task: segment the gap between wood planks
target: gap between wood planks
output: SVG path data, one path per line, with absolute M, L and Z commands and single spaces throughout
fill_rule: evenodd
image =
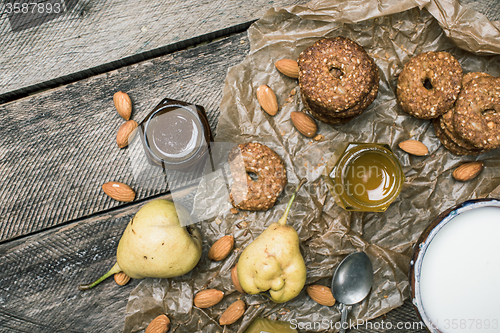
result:
M 67 75 L 12 91 L 4 94 L 0 94 L 0 105 L 10 102 L 51 89 L 105 73 L 142 62 L 148 60 L 201 45 L 245 31 L 257 20 L 251 20 L 237 25 L 194 37 L 131 56 L 127 57 L 101 65 L 93 67 Z
M 116 213 L 121 211 L 138 209 L 136 208 L 156 199 L 161 199 L 172 200 L 172 194 L 170 190 L 165 193 L 161 193 L 145 198 L 137 200 L 117 206 L 101 211 L 70 220 L 42 229 L 31 232 L 26 234 L 3 240 L 0 240 L 0 246 L 15 241 L 28 237 L 47 232 L 51 232 L 57 229 L 61 229 L 69 225 L 74 224 L 108 214 Z M 175 190 L 176 196 L 181 197 L 186 196 L 198 187 L 194 185 L 189 185 Z

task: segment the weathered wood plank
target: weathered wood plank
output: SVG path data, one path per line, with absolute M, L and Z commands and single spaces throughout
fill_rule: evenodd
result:
M 496 21 L 500 20 L 500 4 L 497 0 L 459 0 L 461 4 L 468 8 L 472 9 L 481 13 L 485 15 L 488 19 L 492 21 Z
M 213 132 L 217 123 L 219 102 L 222 96 L 222 89 L 227 69 L 242 61 L 249 47 L 246 34 L 241 33 L 218 41 L 94 77 L 0 106 L 0 172 L 3 176 L 0 180 L 0 241 L 40 230 L 117 206 L 119 203 L 107 197 L 100 188 L 107 181 L 120 181 L 131 185 L 136 191 L 138 200 L 167 191 L 165 184 L 138 184 L 134 179 L 130 149 L 118 149 L 115 140 L 116 131 L 124 121 L 115 111 L 112 99 L 114 92 L 121 90 L 128 92 L 134 102 L 133 118 L 139 122 L 166 96 L 205 106 Z M 188 181 L 179 175 L 179 184 Z
M 236 29 L 245 29 L 250 22 L 262 16 L 267 9 L 273 6 L 281 7 L 306 2 L 302 0 L 282 0 L 278 1 L 262 0 L 253 1 L 235 0 L 227 1 L 191 0 L 187 1 L 173 0 L 155 0 L 144 2 L 133 2 L 121 0 L 72 0 L 67 13 L 62 13 L 40 25 L 19 31 L 13 31 L 9 16 L 2 9 L 0 16 L 0 100 L 31 92 L 38 89 L 76 80 L 134 62 L 138 62 L 146 57 L 156 56 L 217 37 L 222 33 L 226 35 Z M 59 3 L 65 0 L 51 0 Z

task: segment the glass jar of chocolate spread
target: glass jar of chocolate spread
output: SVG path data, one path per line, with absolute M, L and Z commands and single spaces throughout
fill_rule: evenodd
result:
M 209 153 L 210 145 L 213 138 L 205 111 L 202 106 L 191 104 L 181 101 L 165 98 L 153 109 L 141 123 L 139 127 L 141 138 L 146 155 L 151 164 L 168 169 L 179 170 L 189 170 L 193 166 L 204 162 Z

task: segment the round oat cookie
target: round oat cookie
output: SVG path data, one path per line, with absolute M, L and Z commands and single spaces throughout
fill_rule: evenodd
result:
M 237 146 L 229 153 L 229 166 L 233 180 L 230 193 L 230 199 L 233 206 L 241 210 L 260 211 L 264 211 L 269 209 L 274 206 L 276 200 L 284 188 L 287 182 L 286 169 L 284 163 L 279 155 L 270 148 L 265 145 L 258 143 L 249 142 Z M 258 177 L 255 181 L 251 178 L 249 173 L 253 173 Z
M 473 150 L 478 149 L 478 148 L 459 137 L 454 131 L 450 131 L 448 127 L 445 125 L 443 116 L 440 117 L 435 120 L 439 120 L 439 124 L 445 135 L 450 139 L 457 145 L 465 149 L 469 150 Z
M 446 148 L 451 152 L 456 155 L 462 156 L 465 155 L 478 155 L 486 151 L 483 150 L 476 149 L 474 150 L 469 150 L 459 146 L 452 141 L 446 134 L 442 129 L 439 124 L 439 119 L 433 119 L 433 124 L 436 135 L 445 148 Z
M 453 107 L 442 116 L 442 120 L 441 126 L 445 125 L 447 130 L 453 132 L 451 133 L 455 133 L 453 121 L 454 117 L 454 107 Z M 490 77 L 492 76 L 488 74 L 483 72 L 472 72 L 465 74 L 462 78 L 462 87 L 464 87 L 467 83 L 473 79 L 480 77 Z M 459 96 L 458 99 L 460 97 L 460 93 L 459 92 Z
M 329 125 L 336 125 L 343 124 L 347 123 L 357 117 L 355 116 L 354 116 L 350 118 L 338 118 L 324 115 L 307 108 L 305 108 L 306 111 L 311 114 L 312 117 L 320 121 Z
M 491 77 L 480 77 L 470 80 L 463 88 L 459 98 L 455 107 L 453 124 L 456 133 L 466 141 L 479 148 L 486 149 L 494 149 L 500 147 L 500 78 Z
M 451 108 L 451 109 L 446 112 L 446 113 L 439 117 L 442 128 L 444 126 L 448 131 L 453 132 L 454 130 L 453 120 L 454 118 L 454 107 Z
M 299 84 L 302 95 L 306 98 L 313 109 L 333 113 L 345 111 L 355 106 L 369 93 L 378 77 L 378 73 L 374 73 L 374 62 L 360 45 L 349 39 L 341 36 L 334 38 L 325 38 L 316 42 L 301 53 L 298 60 L 299 70 Z
M 423 52 L 411 58 L 405 65 L 398 78 L 397 89 L 396 93 L 398 102 L 403 111 L 415 117 L 422 119 L 431 119 L 436 118 L 445 113 L 453 106 L 461 89 L 462 71 L 460 64 L 452 55 L 447 52 Z
M 352 118 L 362 113 L 369 105 L 373 103 L 377 96 L 379 87 L 379 80 L 378 69 L 373 61 L 373 74 L 375 75 L 375 79 L 374 83 L 369 92 L 365 97 L 360 100 L 360 102 L 353 106 L 353 107 L 341 112 L 337 112 L 333 113 L 328 111 L 324 109 L 311 107 L 311 101 L 307 100 L 306 95 L 302 95 L 303 103 L 308 105 L 308 107 L 317 113 L 324 115 L 324 117 L 329 118 Z
M 356 117 L 357 116 L 354 116 L 350 118 L 341 118 L 329 116 L 323 114 L 315 111 L 316 110 L 311 109 L 307 102 L 303 99 L 304 108 L 307 113 L 308 113 L 314 118 L 320 121 L 329 125 L 334 125 L 343 124 L 347 123 Z
M 377 80 L 376 85 L 374 85 L 369 93 L 357 104 L 353 107 L 347 110 L 342 112 L 332 113 L 325 112 L 311 107 L 310 101 L 308 101 L 302 94 L 302 98 L 304 105 L 307 105 L 307 108 L 313 110 L 317 114 L 321 115 L 327 119 L 332 118 L 334 122 L 339 118 L 350 119 L 354 118 L 354 117 L 359 115 L 375 100 L 378 93 L 379 84 Z

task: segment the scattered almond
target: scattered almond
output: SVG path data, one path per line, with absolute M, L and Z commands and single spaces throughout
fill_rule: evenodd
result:
M 126 273 L 121 272 L 119 273 L 114 274 L 114 279 L 117 284 L 121 286 L 123 286 L 127 284 L 130 280 L 130 277 L 125 274 Z
M 275 66 L 279 72 L 291 78 L 297 79 L 299 76 L 299 69 L 297 61 L 289 59 L 282 59 L 275 62 Z
M 126 120 L 129 120 L 131 116 L 132 109 L 132 105 L 131 100 L 128 94 L 124 92 L 120 91 L 119 91 L 114 94 L 113 99 L 114 104 L 116 109 L 120 116 Z
M 423 143 L 416 140 L 408 140 L 400 142 L 398 146 L 404 151 L 410 154 L 418 156 L 424 156 L 428 154 L 428 149 Z
M 123 202 L 132 202 L 135 198 L 135 191 L 129 186 L 125 184 L 118 182 L 109 182 L 102 185 L 103 191 L 110 197 L 115 200 Z
M 324 136 L 320 134 L 318 134 L 312 139 L 315 141 L 320 141 L 324 139 Z
M 471 162 L 463 164 L 458 167 L 453 171 L 452 176 L 453 176 L 455 180 L 463 182 L 473 179 L 481 172 L 484 166 L 484 162 L 482 161 L 474 161 L 476 162 Z
M 262 85 L 258 87 L 257 92 L 257 99 L 262 108 L 266 112 L 270 115 L 273 116 L 278 112 L 278 104 L 276 96 L 272 89 L 266 85 Z
M 233 324 L 235 322 L 244 314 L 245 310 L 245 304 L 243 300 L 238 300 L 234 302 L 224 311 L 224 312 L 221 317 L 220 316 L 219 322 L 221 326 Z
M 122 124 L 119 129 L 116 136 L 116 141 L 119 148 L 123 148 L 127 146 L 129 142 L 132 139 L 136 132 L 136 128 L 138 127 L 138 123 L 134 120 L 128 120 L 128 121 Z
M 245 293 L 240 284 L 239 281 L 237 274 L 237 263 L 231 270 L 231 278 L 234 286 L 237 291 L 243 294 L 245 294 Z
M 236 214 L 240 211 L 238 209 L 233 207 L 233 208 L 230 209 L 230 210 L 232 214 Z
M 169 330 L 170 326 L 170 321 L 168 317 L 164 314 L 162 314 L 153 319 L 147 327 L 145 331 L 145 333 L 165 333 Z
M 223 292 L 216 289 L 208 289 L 198 292 L 194 298 L 194 305 L 200 308 L 207 308 L 215 305 L 221 301 L 224 295 L 224 293 Z
M 305 136 L 310 138 L 315 136 L 317 131 L 317 125 L 315 121 L 312 117 L 307 114 L 303 112 L 294 111 L 290 113 L 291 120 L 293 124 L 299 132 Z
M 220 261 L 224 259 L 228 256 L 232 249 L 234 245 L 234 237 L 231 235 L 226 235 L 221 238 L 214 243 L 210 249 L 208 253 L 208 258 L 214 261 Z
M 331 289 L 325 286 L 319 285 L 310 285 L 312 286 L 308 286 L 306 290 L 309 296 L 316 302 L 322 305 L 328 306 L 332 306 L 335 304 L 335 300 L 332 294 Z

